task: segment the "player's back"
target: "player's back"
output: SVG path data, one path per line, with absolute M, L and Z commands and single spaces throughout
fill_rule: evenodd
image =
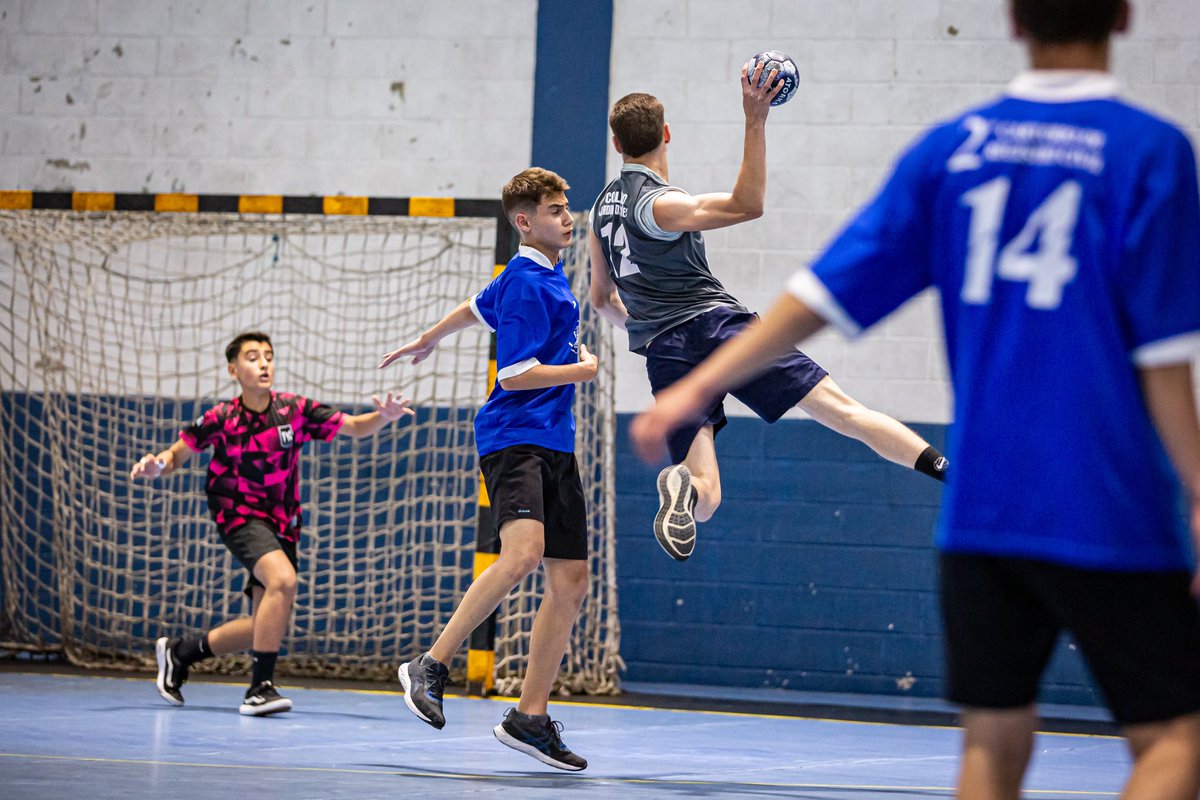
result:
M 601 244 L 611 277 L 629 314 L 626 326 L 630 339 L 630 349 L 639 353 L 657 335 L 716 307 L 725 306 L 745 310 L 712 274 L 706 256 L 702 235 L 698 232 L 667 232 L 658 227 L 653 215 L 653 201 L 664 192 L 681 190 L 671 186 L 650 169 L 638 164 L 626 164 L 619 176 L 602 191 L 592 209 L 591 227 Z
M 920 146 L 927 169 L 919 194 L 933 220 L 924 257 L 942 294 L 946 337 L 957 408 L 951 443 L 958 471 L 943 523 L 944 544 L 952 549 L 995 549 L 996 530 L 1004 531 L 1004 553 L 1121 569 L 1177 567 L 1184 564 L 1172 477 L 1145 408 L 1136 367 L 1161 363 L 1196 326 L 1200 297 L 1200 249 L 1194 160 L 1187 139 L 1174 127 L 1109 95 L 1107 78 L 1026 78 L 1013 83 L 1009 95 L 932 132 Z

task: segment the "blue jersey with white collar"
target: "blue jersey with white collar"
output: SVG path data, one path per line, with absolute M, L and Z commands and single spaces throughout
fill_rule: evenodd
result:
M 561 264 L 551 264 L 542 253 L 523 245 L 498 276 L 471 300 L 471 308 L 479 320 L 496 334 L 497 383 L 475 418 L 476 445 L 481 456 L 518 444 L 530 444 L 561 452 L 574 452 L 575 424 L 573 413 L 574 383 L 535 390 L 505 391 L 499 381 L 519 375 L 535 366 L 575 364 L 579 361 L 578 346 L 579 308 Z
M 1187 362 L 1200 350 L 1200 199 L 1193 148 L 1179 129 L 1116 98 L 1116 81 L 1101 73 L 1031 72 L 1013 81 L 1006 96 L 926 132 L 901 159 L 881 192 L 847 227 L 810 269 L 796 274 L 789 286 L 794 295 L 850 334 L 868 327 L 930 285 L 940 290 L 956 412 L 947 447 L 954 466 L 946 490 L 937 541 L 943 550 L 1039 559 L 1082 568 L 1125 570 L 1185 569 L 1190 560 L 1179 509 L 1178 485 L 1146 409 L 1137 367 Z

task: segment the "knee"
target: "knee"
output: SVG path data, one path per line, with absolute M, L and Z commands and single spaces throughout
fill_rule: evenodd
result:
M 542 560 L 542 551 L 532 548 L 523 548 L 510 551 L 503 550 L 496 564 L 507 573 L 514 583 L 519 581 L 536 571 Z
M 562 568 L 556 570 L 552 580 L 547 582 L 547 590 L 555 595 L 559 601 L 577 606 L 581 605 L 587 593 L 590 583 L 590 571 L 587 561 L 573 561 L 562 565 Z
M 280 571 L 267 576 L 265 583 L 265 591 L 279 594 L 289 601 L 295 598 L 298 582 L 297 574 L 293 571 Z

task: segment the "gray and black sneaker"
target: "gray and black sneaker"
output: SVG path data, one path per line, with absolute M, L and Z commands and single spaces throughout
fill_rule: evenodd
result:
M 504 720 L 494 728 L 494 735 L 500 742 L 514 749 L 529 755 L 545 764 L 567 771 L 579 771 L 587 768 L 587 761 L 570 750 L 561 740 L 562 723 L 551 720 L 548 716 L 541 719 L 518 713 L 515 708 L 510 708 L 505 714 Z
M 405 703 L 414 714 L 435 728 L 441 729 L 446 725 L 443 710 L 443 699 L 444 689 L 448 679 L 448 668 L 426 652 L 417 659 L 403 664 L 398 668 L 398 676 L 405 693 Z
M 242 703 L 239 708 L 239 714 L 253 716 L 267 716 L 273 714 L 290 711 L 293 705 L 291 700 L 280 695 L 271 681 L 263 681 L 248 690 Z
M 661 547 L 676 561 L 686 561 L 694 551 L 696 536 L 696 527 L 693 511 L 695 500 L 695 492 L 691 485 L 690 471 L 684 464 L 676 464 L 663 469 L 658 475 L 657 484 L 660 500 L 660 508 L 654 521 L 654 534 Z
M 176 706 L 181 706 L 185 703 L 180 689 L 188 677 L 188 666 L 179 660 L 175 653 L 175 648 L 180 640 L 176 638 L 159 637 L 156 642 L 155 646 L 157 665 L 156 687 L 160 695 L 169 703 Z

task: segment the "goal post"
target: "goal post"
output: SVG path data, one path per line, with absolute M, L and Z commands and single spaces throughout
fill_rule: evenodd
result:
M 0 192 L 0 651 L 60 652 L 77 665 L 138 669 L 153 665 L 153 637 L 208 629 L 248 610 L 240 592 L 245 574 L 222 547 L 203 498 L 205 455 L 168 479 L 131 485 L 127 472 L 140 455 L 167 447 L 187 421 L 238 391 L 225 372 L 223 345 L 242 330 L 265 330 L 276 344 L 276 387 L 352 411 L 368 408 L 370 394 L 395 387 L 414 400 L 419 414 L 372 437 L 309 444 L 300 464 L 304 520 L 296 607 L 279 666 L 281 674 L 390 679 L 396 664 L 429 648 L 476 572 L 486 566 L 489 522 L 471 424 L 494 372 L 489 334 L 479 326 L 447 339 L 423 364 L 376 371 L 379 354 L 417 333 L 483 286 L 516 248 L 498 201 L 461 199 Z M 619 689 L 619 626 L 615 585 L 613 340 L 608 326 L 583 302 L 580 339 L 600 356 L 601 373 L 577 392 L 577 451 L 589 507 L 592 584 L 560 674 L 560 692 L 612 693 Z M 489 660 L 475 657 L 480 632 L 450 667 L 478 690 L 519 691 L 541 579 L 538 572 L 506 599 L 495 618 Z M 586 227 L 580 219 L 575 243 L 563 257 L 577 297 L 587 292 Z M 246 659 L 232 656 L 197 666 L 222 671 L 244 670 Z M 468 661 L 482 662 L 490 675 L 468 670 Z

